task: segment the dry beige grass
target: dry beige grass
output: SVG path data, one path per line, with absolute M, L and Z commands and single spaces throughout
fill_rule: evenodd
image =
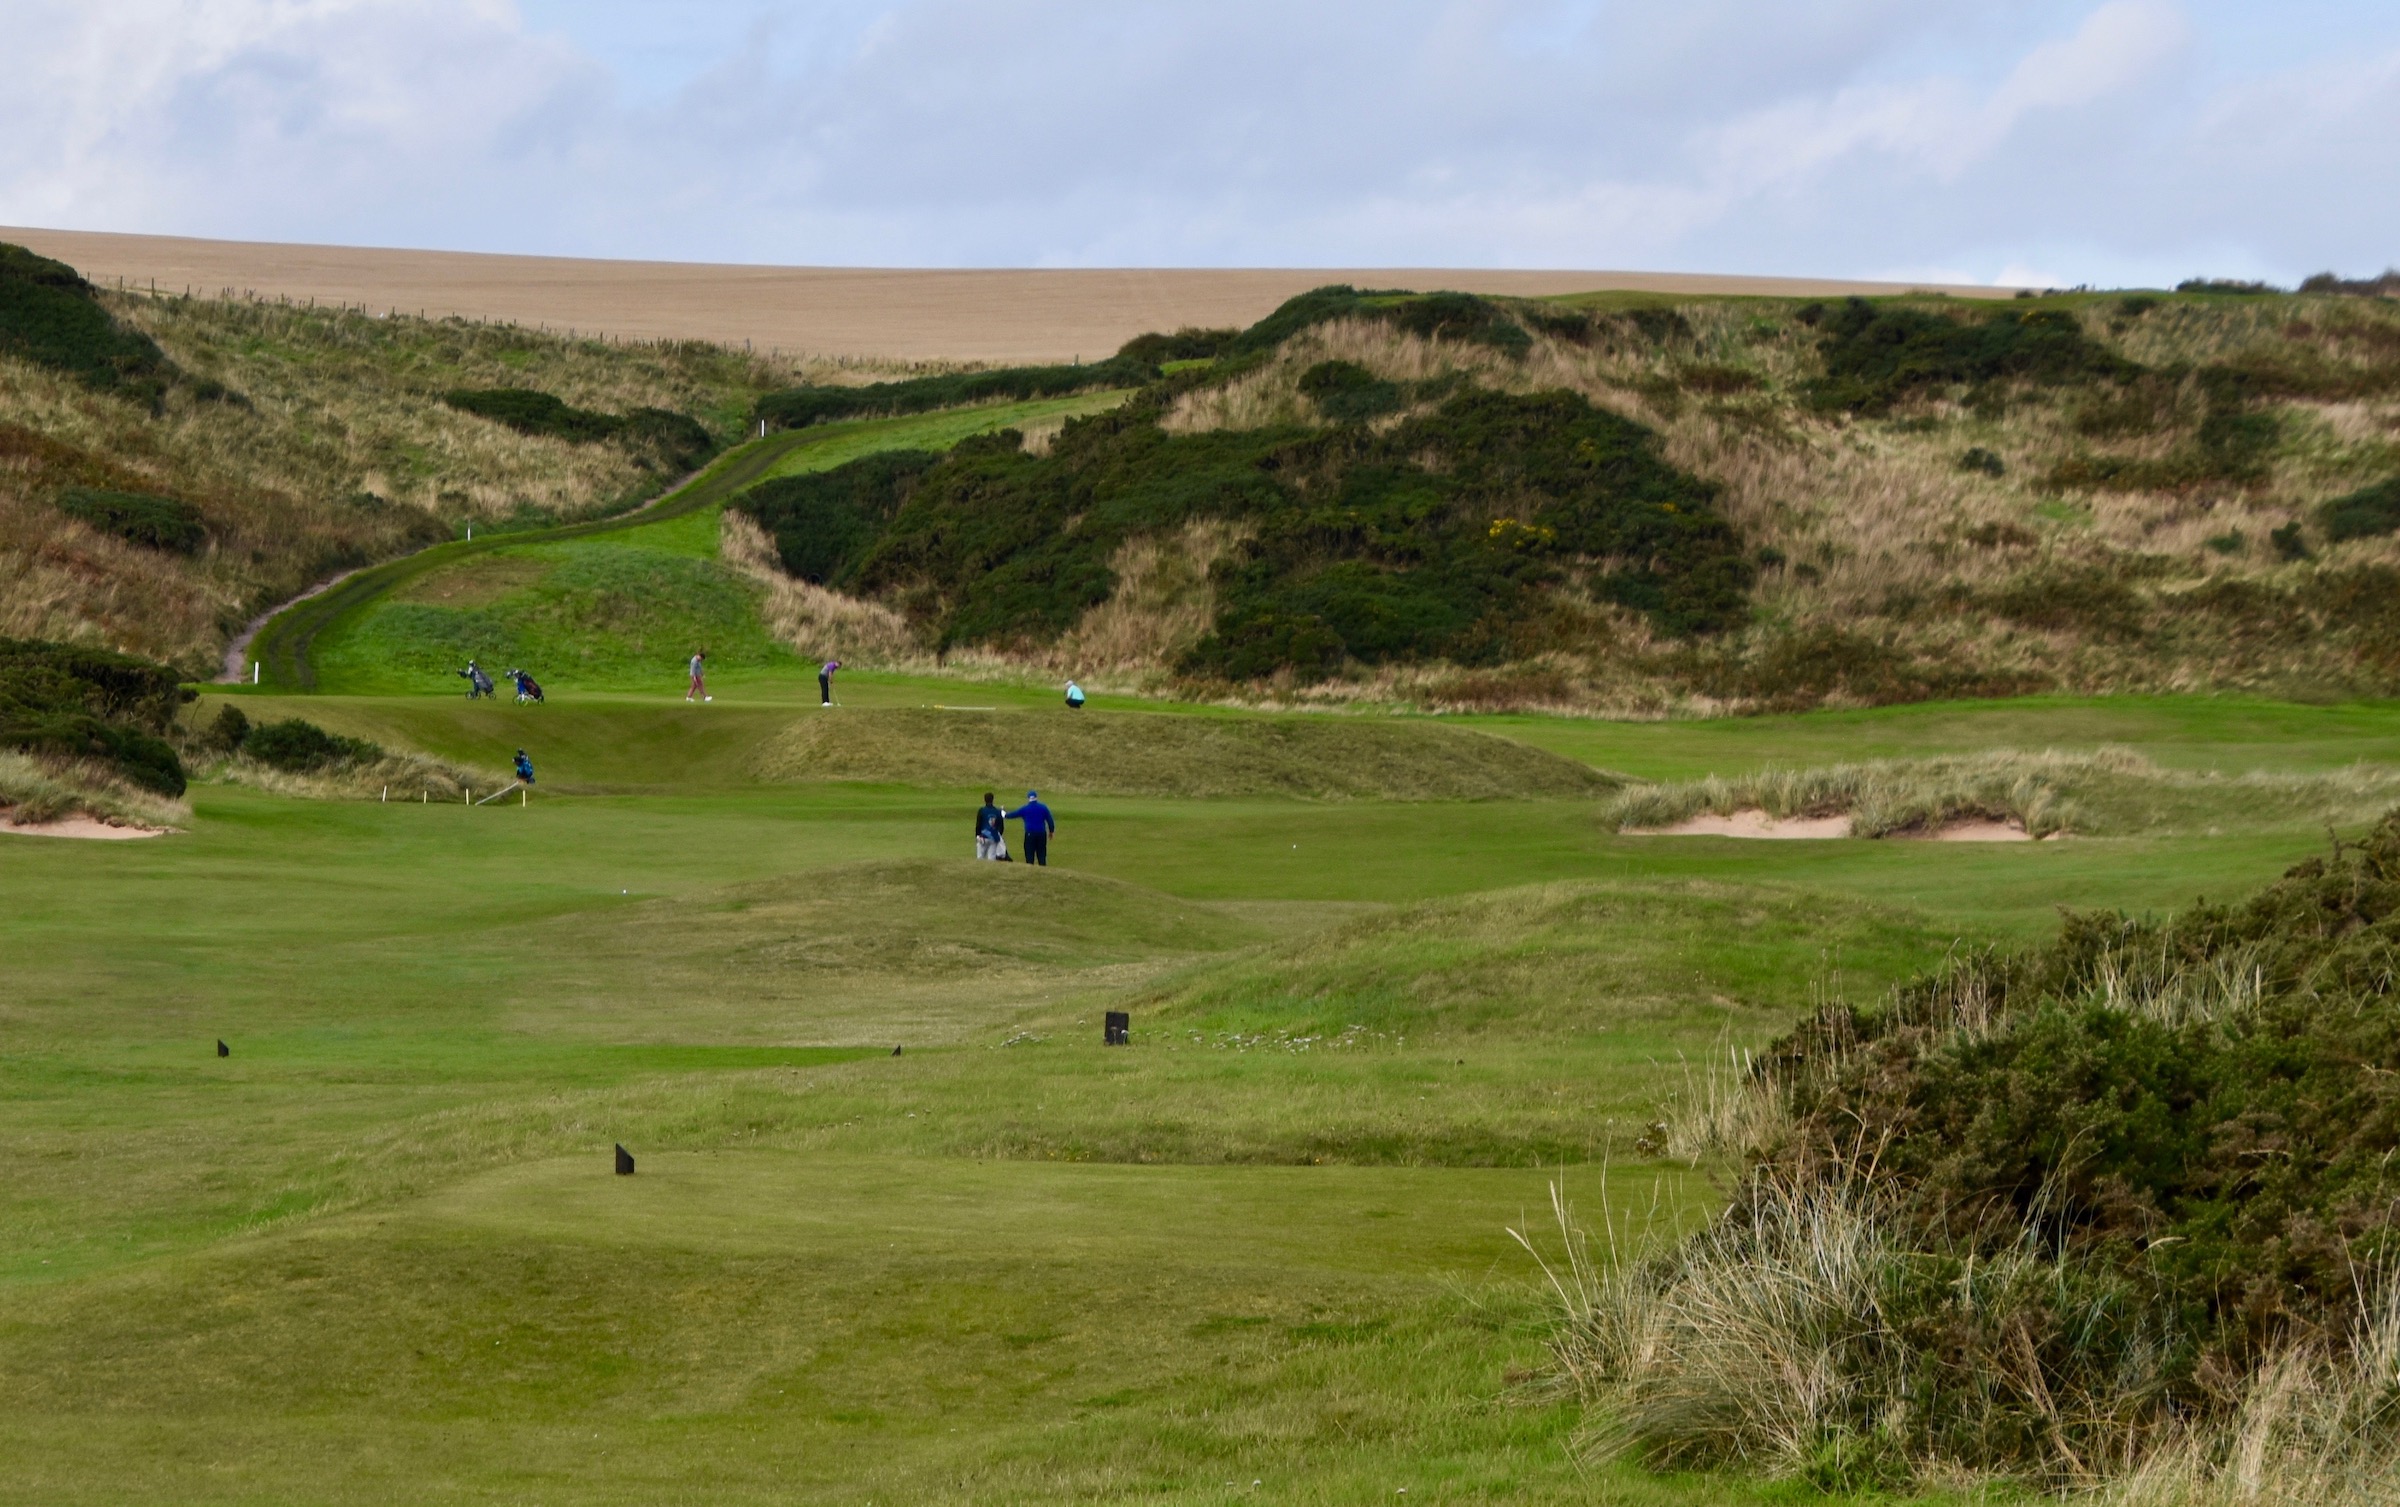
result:
M 905 617 L 890 608 L 796 579 L 783 571 L 770 536 L 749 516 L 729 510 L 720 515 L 720 547 L 722 559 L 763 587 L 762 614 L 771 634 L 807 659 L 837 659 L 854 668 L 920 670 L 933 666 L 934 654 L 921 643 Z

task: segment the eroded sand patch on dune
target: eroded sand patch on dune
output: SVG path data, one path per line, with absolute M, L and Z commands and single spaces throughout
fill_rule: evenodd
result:
M 164 836 L 171 829 L 113 825 L 90 816 L 80 814 L 50 820 L 20 824 L 0 817 L 0 834 L 7 834 L 97 840 L 127 840 Z

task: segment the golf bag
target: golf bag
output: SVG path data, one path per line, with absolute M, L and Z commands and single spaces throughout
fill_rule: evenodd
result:
M 515 685 L 515 699 L 518 704 L 543 703 L 545 698 L 542 688 L 529 674 L 518 669 L 511 669 L 505 672 Z
M 458 676 L 469 681 L 468 699 L 472 700 L 495 696 L 495 687 L 489 676 L 471 661 L 467 667 L 456 672 Z

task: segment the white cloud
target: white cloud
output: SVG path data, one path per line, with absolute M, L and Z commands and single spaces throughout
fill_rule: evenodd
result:
M 2400 210 L 2384 146 L 2400 126 L 2400 33 L 2260 71 L 2210 48 L 2219 21 L 2163 0 L 1996 0 L 1970 8 L 1899 0 L 1316 0 L 688 0 L 673 7 L 593 0 L 433 0 L 0 0 L 17 63 L 0 102 L 0 221 L 262 237 L 775 261 L 1628 265 L 1834 273 L 1942 266 L 2082 282 L 2100 275 L 2378 265 L 2400 254 Z

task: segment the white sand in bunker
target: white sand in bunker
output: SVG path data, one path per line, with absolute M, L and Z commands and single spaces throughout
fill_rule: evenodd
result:
M 1706 836 L 1770 840 L 1826 840 L 1854 836 L 1851 816 L 1776 817 L 1756 808 L 1726 814 L 1702 813 L 1671 825 L 1657 828 L 1626 829 L 1621 836 Z M 2034 840 L 2022 826 L 2009 822 L 1977 818 L 1951 820 L 1936 828 L 1889 834 L 1894 839 L 1949 842 L 2024 842 Z M 2051 833 L 2047 840 L 2062 837 L 2064 833 Z
M 20 824 L 0 816 L 0 834 L 96 840 L 129 840 L 164 836 L 172 829 L 114 825 L 86 815 L 75 815 L 51 820 Z
M 1752 839 L 1837 839 L 1850 837 L 1852 825 L 1849 815 L 1814 817 L 1775 817 L 1755 808 L 1727 814 L 1702 813 L 1665 827 L 1645 829 L 1628 829 L 1623 836 L 1712 836 Z

